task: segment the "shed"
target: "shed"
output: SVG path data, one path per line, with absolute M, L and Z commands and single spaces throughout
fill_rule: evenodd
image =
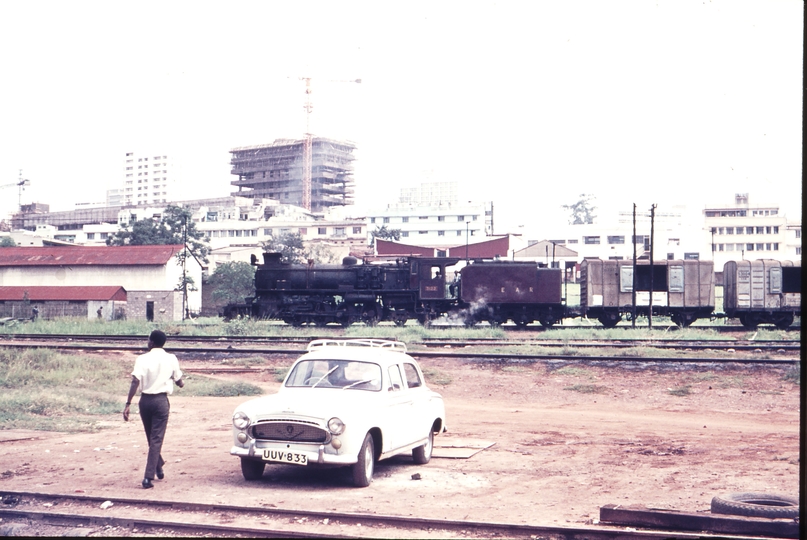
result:
M 34 308 L 38 310 L 38 317 L 48 319 L 67 316 L 76 317 L 99 318 L 99 312 L 102 319 L 122 319 L 126 317 L 127 292 L 122 286 L 69 286 L 65 287 L 53 286 L 0 286 L 0 317 L 23 318 L 33 318 Z

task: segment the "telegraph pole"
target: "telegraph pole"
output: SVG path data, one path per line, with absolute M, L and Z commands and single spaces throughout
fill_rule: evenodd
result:
M 649 328 L 652 329 L 653 304 L 654 280 L 654 264 L 653 266 L 654 258 L 654 215 L 657 204 L 652 204 L 650 209 L 651 215 L 650 253 L 650 286 L 649 309 L 648 318 Z
M 635 328 L 636 322 L 636 266 L 637 262 L 636 235 L 636 205 L 634 202 L 633 207 L 633 249 L 632 278 L 632 327 Z

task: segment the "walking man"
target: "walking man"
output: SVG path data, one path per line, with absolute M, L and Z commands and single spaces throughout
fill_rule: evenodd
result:
M 140 414 L 148 442 L 148 457 L 142 486 L 147 489 L 153 487 L 152 479 L 156 476 L 159 480 L 164 478 L 164 461 L 161 455 L 161 450 L 169 416 L 170 406 L 168 396 L 172 393 L 174 381 L 181 389 L 184 385 L 182 374 L 176 356 L 164 351 L 163 347 L 166 341 L 166 333 L 155 329 L 150 335 L 148 345 L 149 352 L 139 356 L 135 361 L 129 393 L 123 413 L 124 420 L 128 422 L 131 402 L 139 386 L 141 387 L 141 395 L 139 403 Z

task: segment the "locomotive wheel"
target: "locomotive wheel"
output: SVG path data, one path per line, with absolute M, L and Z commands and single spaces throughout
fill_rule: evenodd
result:
M 406 314 L 395 314 L 393 317 L 393 321 L 396 326 L 401 327 L 405 326 L 406 323 L 408 319 L 408 315 Z
M 554 325 L 556 321 L 552 319 L 543 319 L 539 321 L 542 327 L 549 328 L 550 328 Z
M 787 313 L 781 315 L 776 318 L 774 323 L 777 328 L 781 330 L 785 330 L 793 323 L 794 319 L 794 313 Z
M 751 314 L 745 313 L 738 314 L 738 318 L 743 327 L 749 330 L 756 330 L 758 326 L 759 322 L 756 317 Z
M 606 313 L 598 318 L 599 322 L 606 328 L 613 328 L 620 322 L 621 318 L 620 314 L 610 313 Z

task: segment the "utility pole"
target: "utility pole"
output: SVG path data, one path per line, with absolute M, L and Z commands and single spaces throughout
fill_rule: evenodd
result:
M 632 327 L 635 328 L 636 322 L 636 266 L 637 262 L 636 235 L 636 205 L 634 202 L 633 207 L 633 235 L 632 239 L 633 247 L 632 276 Z
M 654 282 L 654 267 L 653 263 L 654 259 L 654 215 L 657 204 L 652 204 L 650 209 L 651 213 L 651 223 L 650 246 L 650 288 L 649 307 L 648 320 L 649 328 L 652 329 L 653 304 Z
M 188 252 L 187 243 L 187 215 L 185 215 L 183 219 L 184 226 L 183 227 L 184 254 L 182 264 L 183 297 L 182 316 L 182 320 L 186 321 L 187 305 L 188 300 L 187 297 L 187 285 L 186 264 Z
M 466 258 L 465 256 L 466 261 L 466 265 L 468 264 L 469 260 L 469 225 L 470 221 L 466 221 Z

